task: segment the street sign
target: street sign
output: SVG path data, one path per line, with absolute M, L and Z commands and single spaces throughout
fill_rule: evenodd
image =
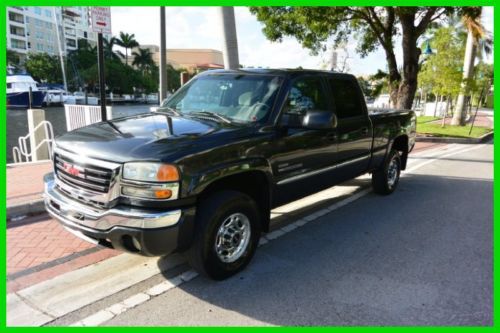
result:
M 110 7 L 91 7 L 91 25 L 93 32 L 107 34 L 111 34 L 111 14 Z

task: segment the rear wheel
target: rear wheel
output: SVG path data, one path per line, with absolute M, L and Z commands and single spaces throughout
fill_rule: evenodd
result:
M 391 150 L 385 161 L 381 167 L 372 174 L 372 184 L 374 191 L 379 194 L 386 195 L 391 194 L 396 188 L 398 184 L 400 176 L 401 168 L 401 161 L 399 152 L 395 150 Z
M 202 201 L 197 210 L 195 238 L 192 246 L 188 251 L 188 260 L 192 267 L 200 273 L 213 279 L 220 280 L 230 277 L 243 269 L 250 261 L 254 254 L 257 247 L 260 235 L 260 216 L 257 205 L 253 199 L 242 193 L 234 191 L 221 191 L 213 194 Z

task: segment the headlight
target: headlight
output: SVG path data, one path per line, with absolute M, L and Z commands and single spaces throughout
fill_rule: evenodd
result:
M 167 164 L 146 162 L 133 162 L 129 163 L 125 163 L 123 170 L 123 178 L 126 179 L 138 181 L 155 182 L 173 182 L 179 180 L 179 174 L 178 170 L 175 166 Z

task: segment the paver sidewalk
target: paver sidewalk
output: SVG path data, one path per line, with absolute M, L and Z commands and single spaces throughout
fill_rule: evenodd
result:
M 21 164 L 12 166 L 10 165 L 7 166 L 7 211 L 8 217 L 38 213 L 43 210 L 43 201 L 42 196 L 44 187 L 43 180 L 44 175 L 52 171 L 52 165 L 50 161 Z

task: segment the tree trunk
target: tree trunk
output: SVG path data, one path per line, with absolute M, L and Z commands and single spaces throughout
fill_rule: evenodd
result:
M 404 109 L 411 109 L 412 105 L 417 89 L 417 79 L 419 67 L 418 62 L 421 51 L 417 46 L 417 38 L 414 25 L 414 18 L 412 15 L 411 17 L 402 19 L 401 21 L 403 33 L 402 41 L 403 55 L 403 63 L 402 80 L 399 86 L 397 108 Z
M 398 70 L 396 58 L 392 48 L 385 50 L 389 73 L 388 75 L 389 83 L 390 103 L 390 107 L 396 107 L 398 100 L 398 92 L 399 84 L 401 80 L 401 76 Z
M 437 115 L 437 112 L 439 100 L 439 95 L 435 95 L 435 104 L 434 113 L 434 117 L 438 116 Z
M 461 86 L 461 91 L 458 97 L 457 103 L 455 107 L 453 118 L 451 122 L 452 125 L 458 125 L 463 126 L 465 125 L 466 105 L 466 95 L 468 94 L 469 86 L 469 82 L 472 77 L 473 73 L 475 56 L 476 52 L 476 47 L 474 41 L 474 36 L 470 30 L 468 33 L 464 58 L 463 79 Z
M 224 42 L 223 47 L 223 51 L 224 65 L 226 69 L 238 69 L 239 65 L 238 46 L 235 22 L 234 7 L 220 7 L 221 22 Z

